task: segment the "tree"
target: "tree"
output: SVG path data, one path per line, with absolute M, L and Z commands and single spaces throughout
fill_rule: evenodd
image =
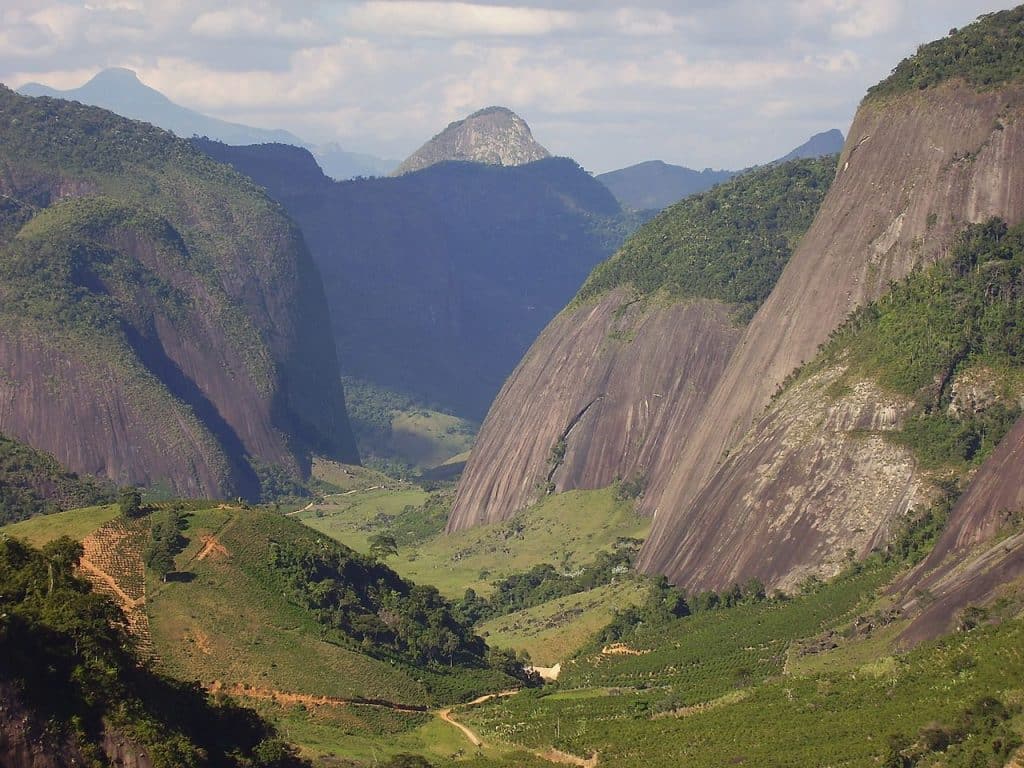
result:
M 167 545 L 166 540 L 162 539 L 157 541 L 147 550 L 145 560 L 147 566 L 160 576 L 163 581 L 166 581 L 168 574 L 174 571 L 175 567 L 174 557 Z
M 377 533 L 369 539 L 370 549 L 370 554 L 379 559 L 384 559 L 398 554 L 398 547 L 396 539 L 391 535 L 384 533 Z
M 131 487 L 122 488 L 119 494 L 119 505 L 121 514 L 130 518 L 139 516 L 142 512 L 142 499 L 141 494 L 137 488 Z

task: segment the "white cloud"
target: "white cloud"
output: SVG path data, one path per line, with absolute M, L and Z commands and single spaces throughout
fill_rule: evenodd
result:
M 261 8 L 258 12 L 250 7 L 227 9 L 202 13 L 192 23 L 189 31 L 201 37 L 218 40 L 259 39 L 301 41 L 312 41 L 324 38 L 324 29 L 308 18 L 290 20 L 283 18 L 280 9 Z
M 106 66 L 127 66 L 180 104 L 226 119 L 289 130 L 311 140 L 338 140 L 345 148 L 397 156 L 415 148 L 450 121 L 488 104 L 504 104 L 524 114 L 541 142 L 599 171 L 654 157 L 700 166 L 742 167 L 786 151 L 820 129 L 846 126 L 865 90 L 920 44 L 991 9 L 993 0 L 695 0 L 250 0 L 0 0 L 0 80 L 15 86 L 30 79 L 63 88 L 75 87 Z M 1006 7 L 1016 0 L 995 0 Z
M 487 5 L 458 2 L 451 2 L 398 0 L 394 2 L 372 0 L 351 8 L 344 16 L 351 28 L 359 32 L 392 35 L 421 37 L 524 36 L 544 35 L 572 29 L 578 25 L 578 14 L 563 11 L 513 6 Z

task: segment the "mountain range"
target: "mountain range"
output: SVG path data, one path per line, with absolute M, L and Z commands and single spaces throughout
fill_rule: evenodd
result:
M 809 577 L 834 577 L 849 557 L 864 558 L 943 499 L 950 476 L 967 485 L 979 463 L 978 477 L 1001 475 L 1016 452 L 989 454 L 1021 413 L 1020 390 L 1002 380 L 1002 355 L 1018 352 L 985 352 L 995 339 L 942 337 L 914 292 L 932 289 L 931 307 L 946 306 L 941 290 L 960 291 L 948 310 L 952 329 L 989 321 L 952 319 L 952 305 L 974 307 L 976 285 L 950 283 L 942 264 L 959 251 L 979 264 L 989 258 L 982 243 L 999 242 L 1006 225 L 987 224 L 979 231 L 964 228 L 998 217 L 1013 226 L 1024 218 L 1024 182 L 1017 157 L 1024 149 L 1019 117 L 1024 104 L 1013 74 L 1012 42 L 1020 9 L 987 17 L 972 27 L 923 48 L 864 98 L 835 171 L 814 174 L 798 160 L 751 172 L 669 208 L 635 234 L 617 255 L 594 271 L 573 303 L 541 334 L 491 408 L 460 483 L 447 529 L 452 532 L 508 518 L 546 494 L 628 480 L 644 488 L 637 508 L 654 519 L 638 567 L 692 590 L 720 589 L 752 577 L 786 591 Z M 989 501 L 962 502 L 952 516 L 977 514 L 947 551 L 946 569 L 991 531 L 999 494 L 1020 495 L 1019 473 L 1006 489 L 997 482 L 967 486 Z M 934 577 L 948 595 L 977 597 L 997 581 L 939 571 Z M 1017 293 L 1001 293 L 993 272 L 991 294 L 1006 297 L 993 311 L 1014 331 Z M 954 64 L 965 35 L 977 40 L 989 34 L 985 58 Z M 927 446 L 944 429 L 964 436 L 964 448 Z M 904 301 L 898 334 L 886 308 Z
M 216 160 L 226 162 L 268 189 L 298 223 L 324 278 L 341 366 L 346 374 L 418 397 L 465 417 L 479 419 L 537 333 L 559 311 L 591 269 L 617 247 L 631 223 L 607 189 L 568 158 L 550 158 L 514 167 L 471 162 L 445 162 L 396 177 L 335 182 L 325 177 L 309 152 L 282 145 L 239 147 L 197 140 L 196 145 Z
M 596 178 L 608 187 L 624 207 L 635 210 L 660 210 L 690 195 L 704 191 L 735 176 L 743 171 L 715 170 L 708 168 L 698 171 L 682 166 L 669 164 L 659 160 L 653 160 L 597 175 Z M 808 141 L 773 162 L 782 163 L 795 159 L 820 157 L 839 153 L 843 147 L 844 137 L 837 128 L 813 135 Z
M 608 188 L 568 158 L 540 157 L 525 121 L 494 107 L 451 125 L 416 155 L 424 167 L 391 177 L 332 181 L 307 149 L 280 142 L 241 146 L 173 133 L 72 101 L 0 92 L 0 765 L 18 768 L 125 765 L 135 768 L 456 768 L 810 766 L 1014 768 L 1024 754 L 1024 6 L 987 15 L 918 49 L 865 94 L 840 152 L 817 155 L 839 137 L 824 133 L 788 157 L 734 174 L 655 213 L 628 213 Z M 485 419 L 463 469 L 412 477 L 359 466 L 340 375 L 372 422 L 465 436 L 465 423 L 430 406 Z
M 245 145 L 265 143 L 281 143 L 311 148 L 328 175 L 341 179 L 384 174 L 393 166 L 392 162 L 364 154 L 346 152 L 336 144 L 311 146 L 291 132 L 279 129 L 262 129 L 217 119 L 176 104 L 158 91 L 142 83 L 134 71 L 124 68 L 109 68 L 101 71 L 80 87 L 66 90 L 58 90 L 39 83 L 26 83 L 17 90 L 25 96 L 45 96 L 75 101 L 104 108 L 128 118 L 143 121 L 172 132 L 182 138 L 200 136 L 235 145 Z

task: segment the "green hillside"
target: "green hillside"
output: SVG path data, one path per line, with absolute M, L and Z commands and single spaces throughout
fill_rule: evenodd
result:
M 187 514 L 181 535 L 190 543 L 175 558 L 175 572 L 164 582 L 150 574 L 147 604 L 156 649 L 170 672 L 183 678 L 296 693 L 378 700 L 410 705 L 463 699 L 516 684 L 505 672 L 505 662 L 493 654 L 452 611 L 452 606 L 432 588 L 407 582 L 382 563 L 327 540 L 293 520 L 272 513 L 235 508 L 202 510 Z
M 1021 79 L 1024 75 L 1024 7 L 1019 6 L 1013 9 L 984 14 L 975 22 L 959 30 L 953 29 L 948 36 L 919 47 L 916 53 L 900 62 L 889 77 L 869 89 L 866 100 L 917 90 L 924 90 L 953 79 L 962 79 L 975 88 L 984 89 Z
M 0 535 L 21 539 L 38 548 L 62 536 L 67 536 L 76 541 L 81 541 L 90 534 L 119 515 L 120 511 L 117 505 L 110 505 L 77 508 L 59 512 L 53 512 L 36 516 L 0 527 Z
M 51 455 L 35 450 L 20 442 L 0 435 L 0 525 L 28 518 L 36 515 L 112 501 L 114 488 L 91 477 L 81 477 L 64 469 Z
M 570 571 L 589 563 L 601 551 L 613 551 L 620 538 L 643 539 L 651 521 L 634 514 L 632 501 L 616 499 L 614 488 L 595 491 L 575 491 L 552 496 L 504 523 L 479 527 L 452 534 L 440 534 L 444 518 L 434 533 L 406 546 L 400 544 L 397 555 L 389 563 L 402 575 L 421 583 L 432 584 L 452 599 L 461 598 L 468 587 L 483 595 L 490 593 L 496 580 L 524 572 L 544 562 Z M 359 551 L 368 551 L 370 536 L 382 530 L 391 530 L 392 521 L 386 517 L 424 500 L 425 493 L 413 491 L 395 497 L 385 492 L 370 491 L 362 500 L 357 493 L 342 499 L 328 498 L 325 504 L 299 513 L 298 518 L 307 525 Z
M 705 297 L 735 304 L 740 321 L 748 320 L 771 291 L 802 234 L 807 230 L 834 177 L 835 157 L 800 160 L 753 170 L 669 207 L 635 233 L 612 258 L 595 268 L 575 299 L 583 302 L 622 285 L 631 285 L 640 295 L 648 296 L 664 290 L 672 297 Z
M 160 486 L 180 495 L 259 497 L 265 468 L 278 466 L 295 477 L 307 471 L 310 450 L 357 462 L 354 444 L 347 422 L 320 281 L 294 225 L 254 184 L 164 131 L 73 102 L 26 98 L 0 88 L 0 256 L 0 335 L 4 340 L 5 386 L 11 387 L 12 407 L 0 427 L 76 471 L 102 471 L 119 482 Z
M 46 764 L 101 765 L 104 739 L 131 743 L 127 749 L 146 752 L 154 768 L 296 766 L 303 764 L 265 721 L 227 700 L 214 700 L 194 686 L 157 675 L 137 663 L 118 608 L 106 598 L 92 592 L 89 583 L 74 576 L 74 567 L 83 553 L 80 545 L 64 537 L 37 550 L 15 539 L 2 538 L 0 544 L 0 687 L 3 691 L 5 727 L 9 719 L 20 718 L 20 730 L 5 730 L 0 756 L 17 760 L 18 748 L 28 746 Z M 30 740 L 27 744 L 18 744 L 19 735 Z

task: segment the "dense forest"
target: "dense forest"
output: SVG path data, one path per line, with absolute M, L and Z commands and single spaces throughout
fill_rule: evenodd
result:
M 867 99 L 877 98 L 908 91 L 928 89 L 953 78 L 958 78 L 977 88 L 986 88 L 1017 80 L 1024 75 L 1024 6 L 983 15 L 974 23 L 960 30 L 951 30 L 950 36 L 922 45 L 914 55 L 905 59 L 893 69 L 891 76 L 869 89 Z
M 27 518 L 34 515 L 109 502 L 113 497 L 113 487 L 97 479 L 68 472 L 51 455 L 34 449 L 18 441 L 0 435 L 0 525 Z
M 641 295 L 651 295 L 662 290 L 675 297 L 707 297 L 737 305 L 737 319 L 745 323 L 770 293 L 801 235 L 807 230 L 835 175 L 835 157 L 817 159 L 799 160 L 754 170 L 669 207 L 630 238 L 615 256 L 596 268 L 578 294 L 577 301 L 586 301 L 621 285 L 631 284 Z

